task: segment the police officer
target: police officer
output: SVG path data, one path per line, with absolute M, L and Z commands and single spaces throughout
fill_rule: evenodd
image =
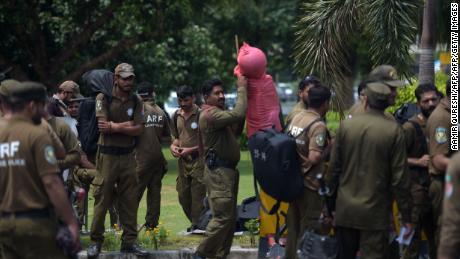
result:
M 443 206 L 442 225 L 438 254 L 438 259 L 456 259 L 459 257 L 460 245 L 460 154 L 454 154 L 451 159 L 448 166 L 445 179 L 444 198 Z
M 72 168 L 80 163 L 80 152 L 81 148 L 76 135 L 72 131 L 70 127 L 62 118 L 53 116 L 45 111 L 44 117 L 59 138 L 63 144 L 66 152 L 65 158 L 58 160 L 58 165 L 61 171 L 62 172 Z M 64 175 L 64 180 L 68 179 Z
M 13 79 L 9 79 L 1 82 L 0 86 L 0 107 L 5 118 L 8 118 L 12 116 L 12 112 L 10 106 L 6 104 L 6 101 L 9 98 L 11 90 L 13 90 L 21 83 L 18 81 Z M 52 145 L 55 151 L 55 155 L 57 159 L 65 159 L 66 152 L 62 143 L 59 138 L 51 127 L 46 120 L 42 118 L 42 120 L 39 126 L 43 128 L 43 129 L 47 131 L 52 141 Z M 1 101 L 3 99 L 5 101 Z
M 162 178 L 167 171 L 167 162 L 162 152 L 162 142 L 170 138 L 169 122 L 164 112 L 155 102 L 153 87 L 149 82 L 142 82 L 138 88 L 138 94 L 142 97 L 144 108 L 144 119 L 145 123 L 143 132 L 139 139 L 136 149 L 136 158 L 137 166 L 136 170 L 139 178 L 138 189 L 137 193 L 138 203 L 142 199 L 145 189 L 147 189 L 147 212 L 145 218 L 145 227 L 148 229 L 154 229 L 158 224 L 160 213 Z
M 368 76 L 368 78 L 360 84 L 359 88 L 361 88 L 361 93 L 368 83 L 371 82 L 381 81 L 388 86 L 390 90 L 389 101 L 389 106 L 393 105 L 397 96 L 397 89 L 405 85 L 403 81 L 399 80 L 398 75 L 396 70 L 393 66 L 387 65 L 380 65 L 373 69 Z M 350 109 L 348 113 L 348 118 L 362 114 L 366 111 L 363 99 L 360 94 L 360 100 L 353 105 Z M 383 113 L 389 118 L 394 119 L 393 115 L 388 112 Z
M 141 99 L 132 93 L 133 84 L 135 75 L 132 65 L 125 63 L 121 63 L 115 68 L 114 85 L 111 97 L 107 96 L 101 93 L 96 96 L 96 114 L 100 135 L 98 143 L 98 155 L 96 163 L 98 174 L 96 178 L 102 179 L 98 193 L 94 193 L 95 198 L 94 213 L 90 236 L 92 243 L 88 249 L 88 257 L 95 257 L 99 254 L 103 240 L 104 224 L 106 213 L 113 201 L 115 182 L 118 189 L 118 204 L 120 212 L 120 220 L 123 228 L 121 252 L 134 253 L 141 256 L 145 256 L 149 253 L 136 244 L 137 234 L 137 190 L 138 178 L 135 172 L 136 164 L 134 155 L 135 137 L 142 133 L 143 125 L 143 108 Z
M 325 86 L 318 83 L 309 89 L 308 94 L 304 96 L 303 102 L 308 103 L 308 109 L 301 111 L 293 118 L 291 123 L 288 127 L 288 132 L 296 138 L 297 147 L 297 151 L 301 160 L 301 171 L 304 177 L 304 191 L 301 196 L 289 204 L 287 219 L 288 235 L 286 249 L 286 258 L 296 258 L 297 244 L 305 229 L 314 229 L 319 231 L 318 224 L 323 206 L 322 198 L 318 192 L 320 186 L 316 178 L 318 174 L 325 176 L 325 166 L 324 164 L 325 156 L 324 152 L 329 141 L 327 128 L 323 120 L 329 108 L 329 103 L 331 96 L 331 91 Z
M 426 122 L 433 111 L 439 102 L 438 92 L 435 85 L 431 84 L 421 84 L 416 88 L 415 92 L 416 100 L 421 112 L 410 118 L 403 126 L 407 148 L 408 157 L 407 159 L 409 167 L 411 180 L 411 193 L 413 201 L 412 220 L 414 227 L 415 233 L 411 243 L 404 252 L 403 258 L 419 258 L 421 235 L 423 229 L 429 241 L 430 258 L 435 258 L 436 254 L 434 239 L 434 229 L 432 217 L 430 201 L 428 195 L 429 180 L 428 169 L 429 160 L 428 149 L 426 139 Z
M 316 85 L 320 83 L 319 79 L 314 76 L 310 75 L 309 75 L 299 82 L 298 91 L 298 96 L 299 100 L 297 103 L 286 117 L 285 121 L 287 126 L 288 125 L 289 125 L 294 116 L 308 108 L 308 104 L 304 101 L 308 95 L 308 91 L 311 87 Z
M 213 215 L 211 220 L 207 225 L 205 237 L 198 247 L 194 258 L 226 258 L 230 251 L 234 233 L 237 213 L 236 208 L 239 179 L 239 172 L 235 169 L 240 159 L 240 149 L 236 136 L 242 132 L 235 132 L 232 127 L 242 121 L 246 112 L 247 104 L 247 79 L 239 76 L 237 84 L 237 100 L 235 108 L 231 111 L 225 111 L 225 98 L 221 80 L 213 79 L 209 80 L 204 83 L 202 92 L 205 100 L 199 120 L 200 136 L 202 143 L 204 153 L 206 157 L 205 164 L 204 181 L 207 187 L 207 191 L 209 198 L 210 207 Z
M 383 112 L 389 104 L 388 98 L 391 92 L 386 84 L 380 82 L 368 83 L 365 90 L 364 106 L 367 112 L 344 121 L 337 132 L 331 162 L 332 190 L 336 190 L 336 201 L 335 220 L 339 245 L 339 257 L 344 259 L 355 258 L 357 251 L 360 250 L 362 258 L 388 258 L 388 231 L 390 223 L 392 196 L 396 199 L 403 223 L 409 229 L 403 236 L 408 237 L 412 230 L 411 220 L 410 181 L 409 175 L 406 170 L 406 151 L 403 131 L 401 127 L 394 121 L 386 117 Z
M 57 162 L 51 140 L 46 131 L 36 124 L 40 124 L 46 97 L 46 90 L 44 86 L 38 83 L 24 82 L 15 87 L 6 101 L 11 109 L 11 117 L 7 119 L 0 119 L 0 243 L 0 258 L 66 258 L 63 252 L 56 244 L 57 225 L 55 212 L 67 226 L 70 234 L 72 250 L 68 252 L 75 255 L 80 248 L 78 229 L 78 224 L 74 216 L 60 177 Z
M 204 160 L 200 157 L 198 149 L 198 120 L 200 111 L 198 106 L 195 103 L 195 96 L 192 88 L 186 85 L 178 87 L 177 92 L 178 103 L 180 107 L 174 114 L 171 119 L 172 142 L 170 149 L 173 156 L 178 158 L 179 171 L 176 188 L 178 193 L 179 202 L 181 205 L 186 216 L 192 224 L 186 231 L 192 231 L 197 228 L 199 217 L 204 208 L 203 205 L 203 200 L 206 195 L 206 188 L 203 182 Z
M 451 126 L 450 119 L 451 110 L 450 101 L 450 79 L 446 85 L 446 96 L 442 99 L 429 118 L 427 122 L 427 135 L 429 143 L 428 147 L 430 156 L 429 171 L 431 179 L 429 190 L 429 194 L 433 211 L 434 224 L 440 227 L 443 193 L 443 189 L 445 172 L 451 156 L 453 152 L 450 148 L 450 130 Z M 436 244 L 439 244 L 439 228 L 436 228 L 435 237 Z

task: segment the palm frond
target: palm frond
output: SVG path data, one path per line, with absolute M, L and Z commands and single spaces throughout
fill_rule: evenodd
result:
M 330 85 L 335 94 L 332 104 L 332 109 L 342 112 L 345 110 L 345 104 L 349 101 L 345 99 L 352 90 L 352 85 L 348 85 L 344 84 L 346 76 L 351 74 L 348 58 L 349 54 L 347 43 L 349 42 L 349 38 L 356 23 L 356 0 L 324 0 L 322 1 L 307 2 L 302 5 L 301 15 L 295 26 L 294 58 L 296 71 L 302 75 L 313 74 L 317 75 L 323 81 Z
M 412 75 L 410 69 L 413 62 L 409 52 L 410 45 L 414 43 L 417 30 L 417 20 L 423 6 L 423 1 L 417 0 L 375 0 L 373 1 L 363 1 L 363 11 L 367 14 L 363 18 L 363 27 L 371 40 L 369 53 L 373 64 L 377 65 L 384 64 L 389 64 L 395 66 L 399 73 L 404 77 L 408 78 Z

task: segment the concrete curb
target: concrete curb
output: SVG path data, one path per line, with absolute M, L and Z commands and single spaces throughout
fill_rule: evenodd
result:
M 184 248 L 186 249 L 174 250 L 163 250 L 153 251 L 149 250 L 150 254 L 148 257 L 141 257 L 151 259 L 155 258 L 162 259 L 192 259 L 193 254 L 195 251 L 194 249 Z M 226 258 L 231 259 L 256 259 L 258 255 L 258 248 L 239 248 L 235 247 L 231 249 L 230 255 Z M 135 255 L 131 254 L 116 252 L 102 252 L 98 258 L 103 259 L 127 259 L 142 258 Z M 86 251 L 81 251 L 78 256 L 79 259 L 86 259 L 87 255 Z

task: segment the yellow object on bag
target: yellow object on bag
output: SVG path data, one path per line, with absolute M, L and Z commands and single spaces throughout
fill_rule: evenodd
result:
M 275 234 L 276 230 L 276 224 L 277 219 L 276 214 L 269 215 L 260 207 L 260 234 L 259 232 L 260 237 L 265 237 L 271 234 Z M 268 211 L 276 204 L 276 200 L 267 194 L 261 189 L 259 194 L 261 203 Z M 286 202 L 281 202 L 280 207 L 277 212 L 279 216 L 279 227 L 283 226 L 286 220 L 284 215 L 287 215 L 287 212 L 289 204 Z M 286 236 L 287 232 L 286 230 L 282 236 Z

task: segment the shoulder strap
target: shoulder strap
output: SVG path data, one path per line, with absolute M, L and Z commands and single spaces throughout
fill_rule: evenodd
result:
M 303 129 L 302 133 L 305 132 L 307 135 L 309 131 L 312 126 L 318 122 L 323 121 L 321 117 L 320 117 L 318 118 L 317 118 L 309 124 Z M 298 134 L 300 135 L 296 137 L 296 138 L 300 136 L 301 134 Z
M 425 153 L 428 151 L 427 146 L 426 138 L 425 137 L 421 128 L 420 124 L 417 122 L 412 120 L 408 120 L 413 126 L 415 128 L 417 136 L 417 140 L 420 142 L 422 151 Z
M 137 95 L 138 94 L 132 94 L 132 98 L 131 96 L 133 103 L 133 112 L 131 116 L 130 115 L 130 120 L 134 120 L 134 117 L 137 106 L 139 101 Z
M 179 109 L 175 111 L 173 115 L 173 121 L 176 132 L 178 133 L 177 123 L 179 115 Z

